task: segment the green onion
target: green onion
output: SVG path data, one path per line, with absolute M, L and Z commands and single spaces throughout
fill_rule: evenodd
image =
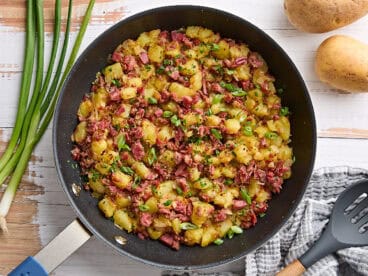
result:
M 216 94 L 213 96 L 212 103 L 212 104 L 216 104 L 220 103 L 222 99 L 224 96 L 221 94 Z
M 238 90 L 237 90 L 233 92 L 232 93 L 233 96 L 237 96 L 239 97 L 246 96 L 247 94 L 247 92 L 241 89 L 240 89 Z
M 191 223 L 187 222 L 184 222 L 180 224 L 180 228 L 183 230 L 191 230 L 199 228 L 195 225 Z
M 212 43 L 211 46 L 211 50 L 214 51 L 218 51 L 220 48 L 218 44 L 214 43 Z
M 150 104 L 157 104 L 157 102 L 158 102 L 156 98 L 150 97 L 149 96 L 148 101 Z
M 260 213 L 259 216 L 261 218 L 262 218 L 267 214 L 265 213 Z
M 267 132 L 266 134 L 265 132 L 265 137 L 272 140 L 276 139 L 278 136 L 276 133 L 272 132 Z
M 226 179 L 224 182 L 225 185 L 229 185 L 233 184 L 233 180 L 231 179 Z
M 244 135 L 248 136 L 252 136 L 253 134 L 252 127 L 250 126 L 244 126 L 244 127 L 243 131 Z
M 239 226 L 234 225 L 232 226 L 231 226 L 230 230 L 232 230 L 232 232 L 236 233 L 234 234 L 239 234 L 243 233 L 242 227 L 241 229 Z
M 211 132 L 214 137 L 219 140 L 223 139 L 222 138 L 221 132 L 219 130 L 215 129 L 211 129 Z
M 221 83 L 220 81 L 220 86 L 225 89 L 231 92 L 233 96 L 240 96 L 238 97 L 246 96 L 247 94 L 247 92 L 238 87 L 237 87 L 230 83 L 226 83 L 222 81 Z
M 173 125 L 177 127 L 180 125 L 181 125 L 181 121 L 180 120 L 177 116 L 178 115 L 174 115 L 170 118 L 172 119 L 170 120 Z
M 249 204 L 251 204 L 251 200 L 252 202 L 250 195 L 249 196 L 248 192 L 246 188 L 241 188 L 240 192 L 241 196 L 243 199 L 244 200 Z
M 112 83 L 113 84 L 117 87 L 119 88 L 120 86 L 121 88 L 121 84 L 119 80 L 115 79 L 114 79 L 111 81 Z
M 280 115 L 282 116 L 286 116 L 290 114 L 289 109 L 288 107 L 282 107 L 280 110 Z
M 77 37 L 66 67 L 62 76 L 61 75 L 69 39 L 70 26 L 72 10 L 72 0 L 69 0 L 69 4 L 67 22 L 63 45 L 58 64 L 57 69 L 50 87 L 49 86 L 57 49 L 60 28 L 61 8 L 61 0 L 55 1 L 55 22 L 53 47 L 51 54 L 49 65 L 45 79 L 43 81 L 44 36 L 43 0 L 36 1 L 36 15 L 34 12 L 34 7 L 35 1 L 31 0 L 27 2 L 27 14 L 26 41 L 24 66 L 20 96 L 16 121 L 13 132 L 6 151 L 0 161 L 0 186 L 8 176 L 10 178 L 7 188 L 0 203 L 0 228 L 6 231 L 6 223 L 5 219 L 31 155 L 34 148 L 42 137 L 48 126 L 52 118 L 57 100 L 64 82 L 76 58 L 82 40 L 91 15 L 92 10 L 95 0 L 90 1 L 79 32 Z M 29 91 L 32 79 L 33 58 L 35 53 L 35 36 L 34 23 L 35 19 L 37 23 L 37 67 L 32 98 L 28 101 Z
M 216 239 L 213 243 L 216 245 L 220 245 L 223 244 L 224 241 L 221 239 L 220 238 Z
M 169 59 L 164 59 L 163 61 L 163 65 L 166 66 L 173 65 L 173 61 Z
M 165 67 L 161 66 L 160 67 L 156 69 L 156 73 L 159 74 L 163 74 L 165 71 Z
M 176 190 L 177 194 L 181 196 L 182 194 L 183 196 L 183 192 L 181 188 L 179 187 L 177 187 Z
M 277 88 L 277 93 L 281 95 L 282 94 L 284 93 L 284 89 L 283 88 L 279 88 L 278 90 Z
M 227 237 L 230 239 L 232 239 L 234 235 L 234 233 L 232 229 L 230 228 L 227 233 Z
M 170 111 L 164 111 L 163 113 L 163 117 L 165 118 L 169 118 L 174 114 Z
M 121 151 L 124 146 L 126 141 L 124 135 L 123 134 L 119 135 L 119 136 L 117 140 L 118 150 Z
M 139 185 L 141 182 L 141 177 L 139 176 L 135 176 L 132 186 L 132 189 L 136 189 Z
M 139 210 L 143 212 L 146 212 L 150 210 L 149 206 L 148 206 L 144 204 L 140 204 L 142 205 L 139 205 Z
M 157 160 L 156 151 L 154 147 L 153 147 L 149 150 L 148 157 L 148 161 L 149 165 L 151 165 Z
M 173 200 L 168 200 L 162 204 L 164 204 L 164 206 L 168 206 L 171 205 L 172 201 Z
M 134 173 L 134 172 L 131 168 L 126 166 L 122 166 L 121 168 L 120 166 L 120 170 L 124 173 L 129 175 L 133 175 Z
M 213 113 L 210 107 L 206 112 L 205 114 L 206 116 L 210 116 L 214 114 Z

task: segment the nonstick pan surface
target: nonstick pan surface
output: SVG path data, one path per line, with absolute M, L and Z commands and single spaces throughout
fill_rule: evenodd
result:
M 54 119 L 53 144 L 56 166 L 60 181 L 70 202 L 82 223 L 95 235 L 118 252 L 143 262 L 170 269 L 199 269 L 222 264 L 239 259 L 262 245 L 276 233 L 292 214 L 303 196 L 313 168 L 316 145 L 316 129 L 313 109 L 309 95 L 303 80 L 294 64 L 278 44 L 261 30 L 245 20 L 231 14 L 211 8 L 196 6 L 169 6 L 146 11 L 127 18 L 113 26 L 97 38 L 82 54 L 72 69 L 65 83 L 59 99 Z M 103 216 L 97 207 L 97 200 L 86 191 L 82 191 L 77 198 L 72 191 L 72 183 L 82 183 L 78 169 L 73 169 L 75 164 L 70 155 L 73 145 L 70 138 L 77 124 L 77 111 L 84 94 L 90 92 L 90 86 L 97 72 L 107 65 L 107 58 L 122 41 L 129 38 L 135 39 L 140 33 L 154 29 L 171 30 L 190 25 L 198 25 L 209 28 L 225 37 L 243 41 L 248 44 L 251 50 L 259 52 L 267 62 L 271 72 L 276 78 L 276 87 L 283 87 L 285 91 L 281 96 L 283 105 L 289 107 L 292 113 L 290 119 L 291 123 L 292 145 L 296 161 L 292 167 L 292 177 L 286 181 L 280 194 L 273 196 L 266 215 L 255 226 L 230 240 L 226 239 L 221 246 L 212 245 L 204 248 L 182 246 L 179 251 L 174 251 L 157 241 L 141 240 L 135 235 L 127 233 L 117 228 Z M 117 244 L 114 238 L 118 234 L 128 239 L 124 246 Z

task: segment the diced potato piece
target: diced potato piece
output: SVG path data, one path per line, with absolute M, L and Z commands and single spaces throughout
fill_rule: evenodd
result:
M 254 132 L 258 134 L 258 137 L 263 138 L 267 132 L 269 132 L 268 128 L 263 126 L 257 126 L 259 127 L 255 128 Z
M 219 236 L 220 237 L 224 237 L 231 227 L 232 226 L 232 222 L 231 219 L 226 219 L 225 221 L 221 222 L 216 225 L 216 229 Z
M 200 178 L 201 172 L 197 169 L 199 168 L 194 167 L 189 169 L 190 180 L 192 181 L 196 181 Z
M 160 141 L 164 142 L 169 140 L 173 138 L 174 137 L 174 133 L 171 127 L 167 126 L 163 126 L 158 133 L 157 137 Z
M 162 197 L 169 194 L 173 191 L 173 187 L 175 183 L 176 182 L 169 180 L 171 181 L 165 181 L 159 184 L 157 188 L 157 192 L 156 194 L 160 197 Z
M 135 87 L 124 87 L 126 88 L 122 88 L 120 91 L 121 98 L 124 100 L 127 100 L 135 98 L 137 95 L 137 88 Z
M 241 45 L 235 45 L 230 47 L 230 50 L 229 48 L 231 58 L 235 58 L 233 59 L 240 57 L 247 57 L 249 52 L 249 48 L 245 45 L 243 44 Z
M 148 56 L 151 62 L 161 63 L 163 61 L 164 57 L 164 49 L 160 46 L 156 44 L 155 44 L 151 46 L 150 46 L 148 50 Z
M 280 135 L 284 141 L 288 141 L 290 136 L 290 123 L 286 116 L 281 116 L 279 120 L 275 121 L 275 125 L 278 130 L 278 131 Z
M 125 189 L 130 186 L 130 185 L 132 181 L 132 177 L 120 171 L 116 171 L 112 173 L 111 178 L 112 182 L 119 188 L 121 189 Z
M 229 58 L 230 53 L 229 50 L 229 45 L 225 40 L 221 40 L 218 44 L 218 49 L 214 50 L 212 50 L 211 54 L 217 58 L 221 59 L 225 59 Z
M 183 120 L 185 121 L 185 125 L 186 127 L 190 127 L 190 126 L 202 123 L 202 117 L 195 113 L 192 112 L 188 113 L 183 116 Z
M 146 80 L 150 78 L 154 75 L 155 71 L 155 67 L 153 65 L 147 64 L 142 67 L 141 68 L 140 72 L 140 76 L 142 80 Z
M 225 149 L 226 150 L 221 151 L 218 157 L 220 162 L 223 163 L 228 163 L 232 161 L 234 157 L 233 153 L 229 150 Z
M 269 114 L 269 110 L 268 110 L 267 106 L 261 103 L 259 104 L 255 107 L 253 111 L 255 115 L 256 115 L 260 117 L 267 116 Z
M 177 57 L 175 56 L 180 55 L 180 46 L 178 41 L 171 41 L 166 47 L 165 55 L 172 57 Z
M 106 149 L 107 148 L 107 144 L 106 140 L 102 139 L 101 140 L 93 141 L 92 141 L 91 145 L 91 149 L 93 153 L 94 154 L 98 156 L 102 154 Z
M 93 105 L 91 101 L 92 100 L 84 100 L 80 105 L 78 111 L 78 117 L 81 118 L 85 119 L 86 118 L 89 116 L 93 109 Z
M 186 35 L 191 38 L 198 38 L 199 34 L 199 32 L 201 28 L 200 26 L 191 26 L 187 27 L 186 31 Z
M 110 84 L 114 79 L 121 79 L 123 76 L 123 71 L 120 63 L 115 63 L 104 68 L 103 73 L 105 77 L 105 81 Z
M 144 91 L 144 96 L 145 100 L 147 100 L 152 97 L 153 97 L 156 91 L 154 88 L 145 88 Z
M 215 169 L 213 171 L 211 175 L 211 179 L 216 179 L 222 176 L 222 172 L 221 168 L 217 167 L 215 167 Z
M 200 226 L 207 220 L 210 215 L 214 210 L 214 208 L 211 204 L 199 201 L 195 201 L 194 203 L 193 201 L 193 211 L 191 216 L 191 220 L 195 225 Z
M 207 117 L 206 118 L 206 125 L 209 126 L 218 126 L 221 122 L 221 118 L 215 115 L 211 115 Z
M 93 104 L 96 108 L 105 107 L 109 96 L 107 91 L 103 88 L 99 88 L 96 92 L 92 93 L 91 99 Z
M 200 190 L 205 190 L 211 188 L 213 185 L 211 181 L 207 178 L 202 178 L 200 179 L 193 184 L 193 187 Z
M 222 174 L 223 175 L 228 178 L 235 178 L 236 173 L 236 169 L 234 167 L 227 165 L 229 166 L 225 166 L 221 168 Z
M 137 45 L 136 42 L 131 39 L 127 39 L 120 45 L 118 47 L 116 50 L 116 51 L 120 51 L 125 55 L 133 55 L 134 53 L 134 47 Z
M 185 96 L 193 96 L 196 94 L 195 90 L 194 90 L 190 88 L 186 87 L 183 85 L 179 83 L 174 82 L 169 86 L 169 90 L 176 98 L 181 99 Z
M 248 96 L 257 101 L 257 102 L 261 102 L 263 99 L 263 94 L 261 90 L 256 88 L 256 89 L 249 90 L 247 94 L 247 96 Z
M 156 240 L 160 238 L 162 236 L 163 232 L 155 229 L 151 227 L 147 228 L 147 231 L 151 239 Z
M 157 137 L 157 130 L 155 125 L 151 122 L 147 120 L 145 120 L 142 122 L 143 140 L 150 145 L 154 145 L 156 143 Z
M 119 208 L 124 208 L 128 207 L 131 203 L 131 198 L 129 196 L 125 196 L 118 194 L 117 193 L 115 200 L 115 202 Z
M 120 227 L 128 232 L 128 233 L 132 231 L 133 227 L 132 220 L 129 216 L 127 212 L 119 209 L 120 210 L 116 210 L 113 217 L 114 219 L 114 223 Z
M 150 172 L 149 168 L 146 167 L 144 163 L 140 162 L 135 162 L 132 164 L 132 168 L 141 178 L 145 179 L 148 178 L 151 172 Z
M 120 117 L 124 118 L 128 118 L 130 114 L 131 106 L 130 104 L 122 104 L 123 109 L 124 107 L 124 112 L 119 115 Z
M 251 161 L 252 157 L 247 148 L 246 145 L 240 144 L 239 144 L 234 148 L 233 152 L 234 152 L 236 156 L 236 160 L 241 163 L 246 164 L 247 164 Z
M 210 226 L 204 228 L 201 242 L 201 246 L 204 247 L 211 243 L 218 238 L 218 234 L 214 226 L 210 225 Z
M 202 41 L 206 43 L 215 42 L 217 39 L 218 41 L 219 36 L 214 34 L 212 30 L 205 28 L 200 27 L 198 34 L 198 38 Z
M 229 119 L 225 121 L 225 126 L 227 133 L 231 134 L 235 134 L 238 133 L 241 127 L 241 126 L 238 120 L 236 119 Z
M 202 87 L 202 73 L 199 71 L 198 70 L 195 74 L 190 77 L 190 86 L 192 90 L 197 91 L 201 89 Z
M 104 213 L 106 218 L 112 217 L 116 209 L 116 205 L 115 204 L 110 198 L 106 197 L 99 201 L 98 206 L 100 210 Z
M 165 150 L 159 157 L 159 162 L 160 162 L 168 166 L 169 167 L 174 167 L 176 165 L 175 160 L 175 156 L 174 152 L 169 150 Z
M 251 76 L 250 69 L 248 65 L 244 64 L 240 66 L 239 66 L 235 69 L 234 76 L 235 77 L 240 80 L 249 80 Z
M 211 107 L 212 112 L 213 114 L 217 114 L 221 112 L 226 111 L 226 108 L 224 104 L 223 103 L 219 103 L 217 104 L 213 104 Z
M 87 135 L 87 122 L 85 121 L 81 121 L 77 126 L 73 134 L 72 138 L 74 142 L 78 143 L 78 144 L 83 142 L 86 139 Z
M 156 213 L 158 210 L 158 202 L 156 198 L 154 197 L 150 197 L 145 203 L 145 205 L 149 208 L 148 211 L 150 213 Z
M 226 191 L 226 192 L 219 194 L 216 195 L 214 199 L 214 204 L 221 206 L 225 208 L 230 208 L 228 207 L 232 206 L 232 202 L 234 197 L 232 193 L 230 191 Z
M 263 189 L 261 189 L 258 192 L 257 196 L 256 194 L 256 201 L 260 203 L 263 202 L 264 202 L 270 199 L 270 193 L 267 191 Z
M 172 222 L 172 227 L 175 234 L 180 234 L 181 230 L 181 222 L 179 218 L 175 218 Z
M 142 85 L 142 79 L 137 77 L 132 77 L 134 78 L 129 78 L 127 81 L 127 85 L 133 87 L 141 87 Z
M 137 43 L 142 47 L 144 47 L 150 44 L 151 42 L 151 40 L 148 34 L 148 32 L 144 32 L 140 34 L 137 40 Z
M 153 227 L 156 229 L 164 229 L 168 227 L 171 227 L 172 225 L 171 221 L 168 219 L 162 216 L 160 216 L 156 218 L 153 221 Z
M 248 193 L 250 197 L 254 197 L 259 191 L 260 190 L 260 186 L 259 181 L 255 180 L 256 179 L 251 179 L 250 182 L 250 186 L 249 184 L 247 191 L 248 189 Z
M 105 192 L 105 187 L 102 183 L 100 179 L 89 179 L 89 183 L 88 183 L 90 188 L 95 192 L 96 192 L 100 194 L 104 194 Z
M 202 237 L 203 233 L 203 228 L 197 228 L 199 229 L 195 229 L 187 230 L 184 235 L 184 241 L 187 245 L 191 246 L 195 244 L 200 244 L 201 242 Z
M 105 175 L 109 174 L 111 166 L 107 164 L 102 162 L 98 162 L 95 166 L 95 169 L 100 173 L 103 175 Z
M 193 75 L 197 72 L 199 71 L 199 66 L 197 61 L 193 59 L 189 59 L 185 64 L 181 65 L 181 67 L 179 67 L 180 73 L 183 75 L 189 76 Z

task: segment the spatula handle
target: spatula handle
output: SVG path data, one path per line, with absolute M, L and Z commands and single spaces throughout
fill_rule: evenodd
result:
M 305 272 L 306 270 L 306 269 L 299 260 L 295 260 L 287 266 L 282 270 L 275 275 L 278 276 L 298 276 Z

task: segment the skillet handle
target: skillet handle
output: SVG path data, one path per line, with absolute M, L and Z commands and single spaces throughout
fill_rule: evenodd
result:
M 278 276 L 298 276 L 303 274 L 306 270 L 306 269 L 303 265 L 299 260 L 295 260 L 287 266 L 282 270 L 275 275 Z
M 81 223 L 77 218 L 71 223 L 47 245 L 33 257 L 29 257 L 14 269 L 8 276 L 21 276 L 25 275 L 34 276 L 46 276 L 69 257 L 74 252 L 86 242 L 92 235 Z

